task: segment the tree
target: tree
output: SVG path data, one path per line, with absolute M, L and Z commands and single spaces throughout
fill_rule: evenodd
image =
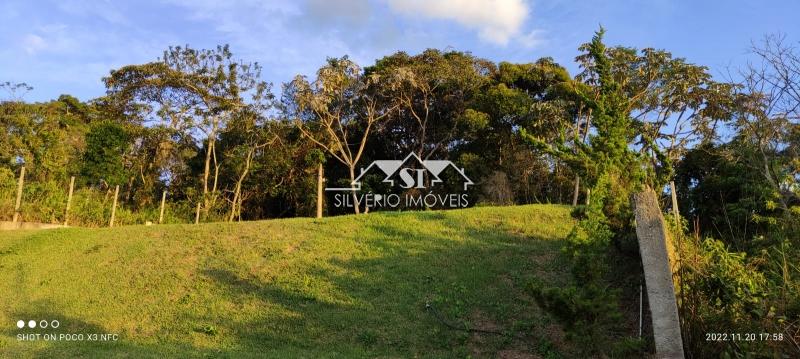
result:
M 86 149 L 83 155 L 81 173 L 91 183 L 104 183 L 108 186 L 121 185 L 126 184 L 129 174 L 123 163 L 123 157 L 127 152 L 130 146 L 130 136 L 123 127 L 119 124 L 108 121 L 94 123 L 86 136 Z
M 235 173 L 235 182 L 231 191 L 233 197 L 230 200 L 231 206 L 228 216 L 228 221 L 232 221 L 236 218 L 241 219 L 242 204 L 244 200 L 243 188 L 246 180 L 250 174 L 253 167 L 253 161 L 269 146 L 281 145 L 282 140 L 273 130 L 274 123 L 268 118 L 261 115 L 267 109 L 256 106 L 250 106 L 246 110 L 238 112 L 236 116 L 232 119 L 230 129 L 224 133 L 221 141 L 223 152 L 228 160 L 230 169 Z M 263 105 L 267 108 L 271 105 Z
M 600 28 L 590 43 L 581 47 L 587 51 L 586 56 L 591 59 L 590 75 L 583 78 L 589 86 L 573 86 L 574 95 L 579 97 L 581 102 L 592 111 L 591 131 L 588 136 L 588 142 L 576 141 L 569 142 L 562 136 L 560 140 L 551 143 L 540 137 L 521 128 L 521 135 L 535 148 L 554 155 L 574 168 L 587 182 L 593 193 L 589 209 L 594 209 L 591 219 L 605 228 L 605 232 L 612 233 L 618 241 L 632 234 L 632 213 L 629 200 L 632 193 L 648 182 L 648 177 L 652 181 L 653 168 L 647 169 L 642 155 L 632 150 L 632 146 L 639 133 L 630 114 L 630 100 L 626 95 L 624 88 L 614 76 L 612 59 L 608 55 L 607 48 L 603 42 L 604 29 Z
M 284 88 L 285 107 L 292 115 L 298 128 L 306 138 L 324 150 L 331 156 L 347 167 L 351 186 L 355 214 L 360 213 L 359 203 L 354 184 L 356 176 L 355 169 L 361 159 L 370 136 L 375 128 L 396 106 L 380 107 L 382 95 L 374 90 L 380 79 L 378 74 L 365 75 L 357 64 L 347 58 L 328 58 L 328 64 L 318 70 L 316 79 L 311 83 L 304 77 L 298 76 Z
M 785 220 L 800 215 L 800 149 L 800 53 L 793 47 L 787 44 L 782 36 L 770 35 L 759 45 L 753 45 L 752 51 L 760 60 L 760 64 L 751 64 L 741 72 L 742 80 L 740 85 L 742 89 L 737 101 L 739 106 L 732 124 L 734 129 L 753 150 L 753 154 L 747 161 L 751 169 L 760 173 L 772 189 L 771 205 L 780 209 Z
M 201 184 L 202 194 L 197 206 L 195 223 L 199 221 L 201 207 L 208 215 L 208 210 L 215 205 L 218 193 L 217 189 L 220 164 L 216 148 L 217 138 L 234 115 L 245 107 L 249 100 L 259 101 L 268 95 L 269 85 L 260 79 L 261 65 L 236 61 L 227 45 L 211 50 L 196 50 L 189 47 L 170 47 L 159 61 L 141 65 L 130 65 L 114 71 L 104 80 L 109 94 L 125 113 L 145 112 L 142 118 L 167 124 L 170 128 L 193 135 L 202 134 L 201 142 L 206 147 Z M 214 174 L 212 179 L 212 165 Z
M 561 138 L 572 139 L 578 131 L 573 120 L 578 102 L 570 89 L 574 84 L 567 71 L 549 58 L 541 58 L 534 63 L 524 64 L 500 63 L 498 71 L 491 76 L 492 83 L 477 94 L 467 114 L 475 117 L 486 116 L 485 123 L 462 149 L 479 156 L 484 167 L 495 166 L 481 171 L 487 173 L 499 169 L 510 177 L 519 202 L 528 203 L 539 197 L 561 202 L 561 190 L 564 184 L 562 177 L 570 170 L 557 157 L 544 153 L 527 151 L 524 141 L 520 141 L 519 130 L 523 129 L 548 143 L 553 143 Z
M 704 143 L 687 151 L 676 168 L 676 184 L 680 201 L 681 213 L 695 219 L 696 230 L 705 232 L 730 244 L 737 250 L 747 250 L 753 238 L 758 234 L 768 233 L 774 224 L 762 219 L 783 217 L 779 207 L 771 207 L 767 204 L 775 200 L 774 191 L 761 171 L 754 171 L 752 159 L 757 153 L 745 138 L 738 136 L 725 144 Z
M 379 59 L 375 65 L 365 69 L 368 75 L 377 75 L 380 79 L 378 87 L 388 104 L 384 107 L 394 109 L 387 112 L 389 118 L 382 134 L 390 137 L 400 153 L 415 153 L 422 159 L 427 159 L 435 155 L 445 158 L 454 143 L 459 143 L 475 124 L 470 122 L 475 117 L 465 116 L 471 100 L 488 80 L 488 76 L 494 69 L 494 64 L 466 53 L 454 51 L 443 52 L 433 49 L 429 49 L 418 55 L 411 56 L 401 52 Z
M 81 153 L 84 147 L 84 135 L 87 129 L 90 114 L 82 112 L 70 112 L 69 104 L 59 100 L 40 103 L 26 103 L 19 99 L 0 102 L 0 132 L 4 134 L 0 144 L 0 163 L 10 167 L 26 166 L 26 176 L 29 181 L 62 181 L 69 178 L 69 173 L 73 174 L 78 171 Z M 11 98 L 19 98 L 19 91 L 24 91 L 17 86 L 13 91 L 18 93 Z M 69 99 L 63 95 L 61 99 Z
M 705 66 L 700 66 L 688 63 L 682 58 L 675 58 L 667 51 L 648 48 L 638 51 L 634 48 L 614 47 L 607 50 L 611 63 L 611 71 L 628 99 L 628 110 L 639 135 L 636 144 L 640 152 L 648 157 L 656 178 L 653 184 L 657 189 L 673 177 L 673 163 L 679 160 L 686 150 L 703 141 L 713 140 L 719 123 L 730 118 L 733 106 L 733 85 L 714 81 Z M 583 56 L 578 58 L 584 68 L 581 78 L 590 78 L 594 67 L 591 60 Z M 675 191 L 674 183 L 671 183 L 671 192 Z

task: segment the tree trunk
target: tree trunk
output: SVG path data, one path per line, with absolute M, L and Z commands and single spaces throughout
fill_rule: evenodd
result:
M 195 219 L 195 224 L 199 223 L 200 212 L 203 207 L 207 205 L 206 201 L 208 190 L 208 180 L 210 173 L 211 147 L 209 143 L 207 150 L 204 168 L 203 181 L 203 189 L 202 194 L 197 203 Z
M 204 166 L 203 185 L 203 192 L 204 198 L 206 193 L 208 193 L 208 181 L 210 174 L 211 157 L 212 149 L 212 140 L 209 135 L 207 146 L 207 150 L 205 158 Z
M 574 191 L 572 203 L 572 207 L 577 206 L 579 196 L 580 182 L 580 176 L 576 175 L 574 183 Z
M 360 214 L 360 209 L 354 181 L 355 181 L 355 166 L 350 164 L 349 168 L 350 180 L 350 184 L 352 191 L 352 195 L 355 214 Z
M 134 176 L 130 176 L 129 180 L 128 180 L 126 193 L 125 197 L 125 201 L 130 201 L 131 199 L 132 190 L 133 182 L 135 177 Z
M 207 138 L 207 147 L 206 156 L 204 164 L 203 185 L 202 200 L 198 203 L 202 203 L 202 206 L 207 215 L 208 205 L 208 200 L 207 195 L 209 191 L 209 187 L 208 182 L 210 174 L 210 170 L 212 155 L 215 146 L 216 126 L 215 122 Z M 196 214 L 196 223 L 199 222 L 199 209 L 202 207 L 198 204 L 198 211 Z
M 215 204 L 216 199 L 216 195 L 215 195 L 217 191 L 218 183 L 219 168 L 220 166 L 217 160 L 215 144 L 214 143 L 214 147 L 212 151 L 212 158 L 214 166 L 214 173 L 213 184 L 210 192 L 211 192 L 212 197 L 211 198 L 211 205 Z
M 242 204 L 244 200 L 244 196 L 240 194 L 237 205 L 236 214 L 237 221 L 240 222 L 242 221 L 242 217 L 241 212 L 242 208 Z
M 242 184 L 248 174 L 254 150 L 250 149 L 247 154 L 245 162 L 245 166 L 236 183 L 234 193 L 234 197 L 231 205 L 231 209 L 229 217 L 229 222 L 232 222 L 238 213 L 240 213 L 241 199 L 241 192 Z M 216 181 L 216 173 L 215 175 L 215 183 Z
M 676 187 L 674 181 L 670 181 L 670 187 L 672 204 L 674 217 L 675 217 L 675 223 L 677 228 L 680 228 L 680 218 L 678 205 Z
M 324 188 L 323 190 L 324 179 L 323 164 L 319 163 L 318 167 L 317 176 L 317 193 L 316 214 L 316 218 L 322 218 L 323 214 L 323 200 Z

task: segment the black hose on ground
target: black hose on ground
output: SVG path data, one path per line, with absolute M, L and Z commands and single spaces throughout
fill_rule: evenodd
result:
M 454 330 L 458 330 L 471 333 L 481 333 L 498 335 L 509 336 L 524 340 L 528 338 L 518 333 L 509 333 L 500 331 L 476 328 L 472 328 L 465 326 L 460 326 L 453 324 L 446 320 L 443 316 L 431 303 L 426 301 L 425 307 L 427 311 L 431 313 L 438 321 L 447 327 Z

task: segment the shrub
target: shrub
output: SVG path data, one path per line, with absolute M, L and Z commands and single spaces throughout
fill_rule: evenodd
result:
M 796 253 L 786 246 L 776 246 L 752 256 L 742 252 L 731 252 L 723 241 L 707 238 L 701 241 L 696 235 L 693 241 L 683 241 L 679 247 L 682 266 L 679 275 L 680 290 L 679 307 L 687 351 L 698 357 L 734 357 L 751 356 L 756 354 L 776 357 L 800 354 L 800 349 L 793 345 L 789 337 L 797 334 L 800 321 L 800 282 L 793 278 L 800 278 L 800 271 L 795 264 L 781 260 L 788 253 Z M 710 342 L 706 341 L 706 333 L 738 333 L 742 334 L 781 333 L 786 339 L 782 341 L 761 340 Z

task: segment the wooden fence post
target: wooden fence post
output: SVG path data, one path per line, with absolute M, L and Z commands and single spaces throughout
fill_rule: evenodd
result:
M 323 197 L 324 195 L 323 186 L 324 179 L 323 174 L 323 166 L 321 162 L 318 166 L 317 190 L 317 201 L 316 214 L 316 218 L 322 218 L 323 214 Z
M 69 189 L 67 202 L 65 212 L 64 226 L 68 226 L 69 216 L 69 212 L 70 210 L 73 193 L 75 177 L 71 176 Z
M 167 192 L 166 190 L 162 192 L 162 196 L 160 210 L 160 214 L 158 223 L 161 224 L 163 220 L 165 203 L 165 200 Z
M 20 213 L 21 202 L 23 190 L 25 170 L 25 166 L 21 166 L 20 175 L 18 182 L 17 196 L 16 199 L 12 223 L 16 223 L 18 221 Z
M 117 200 L 119 192 L 119 185 L 116 185 L 113 203 L 109 227 L 113 227 L 114 225 L 116 208 L 117 206 Z

